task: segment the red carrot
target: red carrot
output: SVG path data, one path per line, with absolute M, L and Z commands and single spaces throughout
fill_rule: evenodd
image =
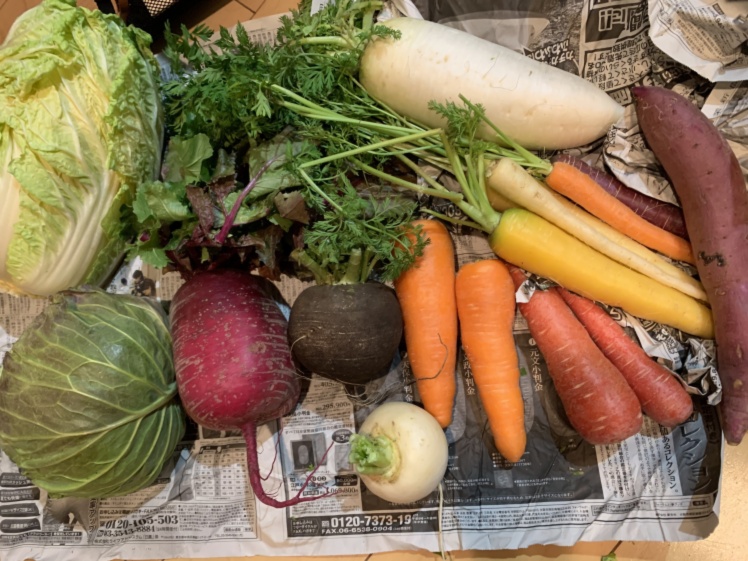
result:
M 547 290 L 535 290 L 528 303 L 519 303 L 518 308 L 527 321 L 531 334 L 547 364 L 550 375 L 571 424 L 585 440 L 593 444 L 610 444 L 619 442 L 634 435 L 640 430 L 642 422 L 641 406 L 635 394 L 618 369 L 605 357 L 555 288 Z M 524 274 L 517 267 L 510 267 L 515 286 L 519 287 L 525 280 Z
M 672 428 L 684 422 L 693 413 L 693 404 L 691 398 L 680 383 L 675 378 L 672 372 L 648 356 L 642 348 L 626 335 L 622 328 L 603 310 L 592 301 L 560 289 L 561 296 L 587 330 L 593 340 L 604 354 L 621 372 L 638 397 L 645 414 L 661 425 Z

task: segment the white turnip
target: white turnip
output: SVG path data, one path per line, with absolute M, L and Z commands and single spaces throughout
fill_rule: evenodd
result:
M 393 503 L 410 503 L 423 498 L 436 490 L 446 471 L 448 460 L 448 445 L 446 437 L 440 425 L 429 413 L 417 406 L 406 402 L 388 402 L 379 406 L 368 416 L 351 442 L 350 461 L 368 489 L 377 496 Z
M 294 368 L 286 336 L 287 322 L 270 293 L 269 281 L 247 272 L 232 269 L 198 272 L 178 290 L 172 301 L 170 318 L 174 347 L 174 360 L 179 393 L 186 411 L 199 425 L 216 430 L 241 429 L 247 444 L 247 460 L 250 483 L 257 499 L 270 506 L 281 508 L 326 496 L 302 497 L 306 484 L 296 496 L 286 501 L 279 501 L 267 495 L 263 489 L 258 463 L 256 433 L 258 426 L 286 415 L 295 407 L 300 395 L 299 380 Z
M 376 38 L 366 47 L 361 61 L 360 81 L 370 94 L 399 113 L 431 127 L 444 126 L 443 118 L 428 107 L 430 101 L 459 103 L 461 94 L 474 103 L 483 105 L 489 120 L 516 142 L 530 149 L 561 149 L 583 145 L 602 137 L 623 114 L 623 108 L 607 94 L 582 78 L 462 31 L 432 22 L 410 18 L 396 18 L 384 24 L 400 32 L 400 39 Z M 480 133 L 489 140 L 496 137 L 486 126 Z

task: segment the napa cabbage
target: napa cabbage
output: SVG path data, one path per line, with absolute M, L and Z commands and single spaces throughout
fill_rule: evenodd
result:
M 124 25 L 118 16 L 75 6 L 74 0 L 47 0 L 24 13 L 14 23 L 0 49 L 0 291 L 41 296 L 85 284 L 101 285 L 115 268 L 133 232 L 132 200 L 138 184 L 158 177 L 163 138 L 163 116 L 159 88 L 159 67 L 150 50 L 151 37 L 140 29 Z

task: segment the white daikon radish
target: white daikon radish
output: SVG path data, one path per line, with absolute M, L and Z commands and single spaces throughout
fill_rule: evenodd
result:
M 581 146 L 602 137 L 623 114 L 623 107 L 596 86 L 577 76 L 462 31 L 432 22 L 411 18 L 396 18 L 384 24 L 400 31 L 401 38 L 374 39 L 365 49 L 360 68 L 360 81 L 370 94 L 396 111 L 429 127 L 439 127 L 445 124 L 441 116 L 428 108 L 429 101 L 460 103 L 459 94 L 464 95 L 470 101 L 484 106 L 487 117 L 504 133 L 526 148 L 552 150 Z M 485 139 L 494 140 L 496 135 L 486 126 L 480 133 Z

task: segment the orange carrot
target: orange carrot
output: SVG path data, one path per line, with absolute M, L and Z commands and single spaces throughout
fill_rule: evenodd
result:
M 658 227 L 639 216 L 635 212 L 599 186 L 592 178 L 573 166 L 563 162 L 555 162 L 551 172 L 545 179 L 546 184 L 559 193 L 574 201 L 589 212 L 619 231 L 642 244 L 671 258 L 695 264 L 691 246 L 688 241 Z
M 589 299 L 573 294 L 563 289 L 559 289 L 560 294 L 589 333 L 592 339 L 604 354 L 621 372 L 638 397 L 645 414 L 661 425 L 672 428 L 682 423 L 689 418 L 693 411 L 692 399 L 670 371 L 649 357 L 643 349 L 624 333 L 622 328 L 602 309 Z
M 456 364 L 458 321 L 455 293 L 455 264 L 454 247 L 449 233 L 443 224 L 435 220 L 416 220 L 413 225 L 421 225 L 423 237 L 430 241 L 412 267 L 395 280 L 394 285 L 402 309 L 405 337 L 409 361 L 425 409 L 445 428 L 451 423 L 456 390 L 455 371 Z
M 621 373 L 604 355 L 554 287 L 546 290 L 535 290 L 528 302 L 518 304 L 518 308 L 527 321 L 530 332 L 546 362 L 550 376 L 571 424 L 584 439 L 592 444 L 613 444 L 629 438 L 641 430 L 642 420 L 641 406 L 637 397 Z M 511 274 L 517 289 L 526 280 L 520 268 L 510 267 Z
M 483 407 L 486 413 L 497 449 L 509 462 L 518 462 L 524 453 L 526 445 L 526 435 L 524 423 L 524 405 L 519 384 L 520 374 L 513 334 L 513 325 L 515 314 L 515 288 L 507 267 L 497 259 L 487 259 L 465 265 L 458 271 L 456 279 L 456 297 L 462 344 L 467 356 Z

